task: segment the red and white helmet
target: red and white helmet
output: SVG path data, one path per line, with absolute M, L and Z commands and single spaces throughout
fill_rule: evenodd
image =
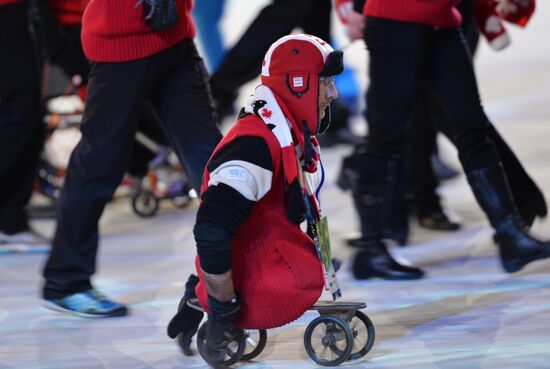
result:
M 317 37 L 305 34 L 295 34 L 282 37 L 270 46 L 266 54 L 262 65 L 261 82 L 268 87 L 282 100 L 293 116 L 297 124 L 302 128 L 304 124 L 312 135 L 324 132 L 330 122 L 330 110 L 325 113 L 322 123 L 319 118 L 319 77 L 337 75 L 343 71 L 343 51 L 335 51 L 328 43 Z

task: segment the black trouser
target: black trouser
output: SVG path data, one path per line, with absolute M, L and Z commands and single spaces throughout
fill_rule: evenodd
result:
M 236 97 L 238 89 L 245 83 L 255 78 L 260 74 L 263 57 L 271 44 L 281 37 L 287 35 L 296 27 L 302 27 L 305 32 L 316 36 L 328 41 L 329 37 L 331 4 L 329 0 L 316 1 L 312 0 L 274 0 L 271 4 L 262 9 L 256 18 L 241 38 L 227 53 L 219 68 L 213 75 L 211 81 L 213 94 L 220 104 L 231 104 Z
M 487 167 L 499 161 L 499 157 L 493 142 L 488 138 L 487 131 L 489 123 L 481 105 L 470 54 L 461 32 L 459 28 L 435 30 L 427 26 L 377 18 L 367 17 L 365 32 L 365 40 L 370 54 L 370 86 L 367 98 L 367 116 L 369 123 L 369 136 L 367 146 L 367 152 L 374 157 L 382 158 L 399 157 L 403 155 L 406 138 L 406 124 L 418 89 L 423 86 L 434 95 L 436 100 L 443 108 L 447 119 L 439 120 L 439 129 L 451 137 L 458 150 L 461 163 L 466 171 Z M 384 178 L 363 179 L 368 182 L 384 183 Z
M 214 118 L 205 68 L 192 40 L 186 40 L 160 53 L 134 61 L 115 63 L 92 63 L 86 106 L 81 127 L 82 138 L 71 156 L 63 190 L 59 201 L 58 222 L 51 253 L 44 270 L 45 284 L 43 297 L 52 298 L 86 290 L 91 287 L 90 278 L 95 271 L 98 242 L 98 222 L 103 210 L 119 183 L 127 167 L 138 123 L 146 103 L 150 101 L 158 113 L 160 124 L 171 145 L 175 150 L 193 187 L 199 192 L 202 174 L 207 161 L 221 137 Z
M 440 209 L 440 200 L 436 190 L 439 182 L 432 168 L 431 159 L 432 155 L 437 152 L 437 145 L 436 141 L 437 133 L 436 126 L 449 126 L 449 124 L 436 123 L 447 119 L 442 109 L 435 98 L 427 92 L 425 88 L 421 88 L 418 92 L 418 96 L 414 104 L 409 129 L 409 138 L 405 152 L 407 163 L 406 167 L 407 171 L 406 177 L 409 196 L 412 200 L 418 211 L 425 214 Z M 472 54 L 475 52 L 479 37 L 479 32 L 474 20 L 474 5 L 472 0 L 463 0 L 457 7 L 463 18 L 461 25 L 468 47 Z
M 87 85 L 90 66 L 85 56 L 81 42 L 81 26 L 77 25 L 62 27 L 46 2 L 40 1 L 38 7 L 39 16 L 34 23 L 42 46 L 49 63 L 60 67 L 69 79 L 77 75 L 81 77 L 81 86 Z M 135 140 L 132 149 L 133 155 L 128 168 L 129 174 L 141 177 L 146 175 L 148 168 L 148 162 L 154 158 L 156 154 Z M 157 124 L 155 112 L 148 108 L 144 112 L 138 125 L 139 131 L 161 145 L 167 145 L 166 139 Z
M 40 110 L 40 88 L 37 58 L 29 30 L 26 3 L 0 6 L 0 184 L 2 188 L 0 192 L 0 231 L 10 234 L 28 230 L 28 219 L 24 208 L 31 197 L 37 161 L 44 140 L 44 127 L 41 121 Z
M 439 184 L 439 181 L 433 168 L 431 159 L 433 154 L 437 151 L 437 131 L 434 126 L 435 122 L 446 118 L 439 114 L 441 111 L 428 96 L 425 90 L 420 88 L 417 99 L 414 104 L 412 113 L 408 128 L 407 140 L 405 150 L 407 193 L 413 207 L 420 213 L 428 213 L 440 209 L 440 200 L 436 190 Z

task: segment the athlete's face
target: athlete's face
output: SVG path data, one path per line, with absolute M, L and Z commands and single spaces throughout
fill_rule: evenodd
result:
M 334 81 L 334 77 L 319 77 L 319 119 L 323 119 L 325 115 L 326 108 L 330 106 L 331 101 L 337 98 L 338 94 Z

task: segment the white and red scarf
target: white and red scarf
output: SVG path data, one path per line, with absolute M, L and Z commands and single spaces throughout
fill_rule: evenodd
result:
M 314 136 L 310 137 L 312 148 L 312 159 L 307 166 L 305 162 L 303 130 L 297 125 L 292 116 L 284 104 L 273 92 L 270 88 L 260 84 L 249 98 L 245 106 L 245 112 L 257 115 L 268 125 L 280 144 L 282 152 L 283 169 L 286 185 L 290 184 L 297 178 L 302 187 L 303 194 L 308 196 L 312 214 L 317 222 L 321 216 L 321 209 L 319 195 L 320 190 L 324 182 L 324 170 L 322 165 L 319 145 L 317 140 Z

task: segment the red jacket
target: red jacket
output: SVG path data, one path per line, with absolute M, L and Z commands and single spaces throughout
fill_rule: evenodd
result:
M 461 0 L 367 0 L 363 10 L 363 14 L 369 16 L 427 25 L 437 28 L 450 28 L 459 26 L 461 22 L 461 15 L 455 7 Z
M 261 136 L 268 144 L 271 154 L 273 166 L 273 177 L 271 190 L 254 205 L 248 217 L 238 228 L 232 239 L 232 276 L 235 290 L 238 291 L 243 301 L 236 324 L 239 328 L 254 329 L 266 329 L 284 325 L 298 318 L 318 300 L 324 285 L 321 264 L 312 241 L 297 225 L 290 222 L 287 217 L 284 204 L 284 175 L 281 163 L 281 147 L 275 136 L 261 119 L 251 114 L 239 120 L 219 144 L 215 152 L 225 144 L 241 136 Z M 201 280 L 196 288 L 200 304 L 207 310 L 207 291 Z M 203 185 L 204 192 L 211 175 L 205 170 Z M 199 259 L 196 264 L 199 277 L 202 281 Z
M 98 62 L 124 62 L 143 58 L 162 51 L 174 45 L 185 38 L 193 38 L 195 34 L 195 27 L 191 15 L 194 0 L 176 0 L 179 18 L 178 25 L 168 30 L 157 32 L 152 30 L 148 27 L 144 18 L 142 6 L 135 8 L 137 0 L 91 0 L 84 13 L 82 25 L 82 42 L 85 53 L 88 59 Z

